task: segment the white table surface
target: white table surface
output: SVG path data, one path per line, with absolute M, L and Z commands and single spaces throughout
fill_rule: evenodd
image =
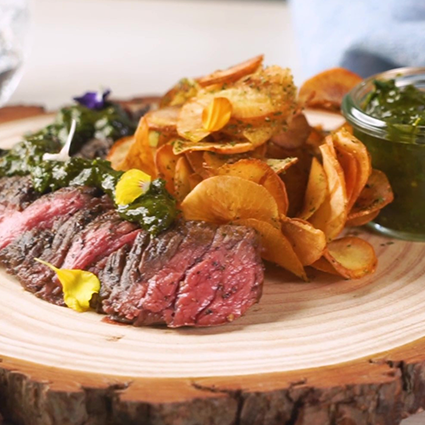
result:
M 266 63 L 290 67 L 293 71 L 296 84 L 302 83 L 302 70 L 299 65 L 295 40 L 291 27 L 289 7 L 283 2 L 236 1 L 120 0 L 34 0 L 34 16 L 30 51 L 21 83 L 9 104 L 43 104 L 51 110 L 69 101 L 71 97 L 90 89 L 95 90 L 102 86 L 110 87 L 115 97 L 129 97 L 134 95 L 162 93 L 183 76 L 199 76 L 219 68 L 224 68 L 261 53 L 265 53 Z M 425 413 L 416 415 L 404 421 L 401 425 L 425 425 Z
M 111 88 L 115 96 L 131 96 L 135 94 L 151 94 L 162 93 L 184 76 L 199 76 L 221 68 L 225 68 L 261 53 L 265 54 L 267 64 L 276 64 L 292 68 L 295 75 L 299 75 L 296 53 L 288 10 L 285 2 L 168 0 L 35 0 L 34 22 L 32 40 L 32 47 L 21 83 L 10 102 L 43 103 L 52 109 L 69 100 L 72 96 L 103 85 Z

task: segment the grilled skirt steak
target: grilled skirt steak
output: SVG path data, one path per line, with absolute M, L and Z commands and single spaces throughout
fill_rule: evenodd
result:
M 27 177 L 13 177 L 10 181 L 1 178 L 0 213 L 0 261 L 9 273 L 16 275 L 24 287 L 41 298 L 58 305 L 64 305 L 61 285 L 52 271 L 34 260 L 34 256 L 61 268 L 90 270 L 100 278 L 101 292 L 91 301 L 97 311 L 108 314 L 112 319 L 136 325 L 165 324 L 171 327 L 220 325 L 238 318 L 261 297 L 263 270 L 258 237 L 254 230 L 241 226 L 225 225 L 219 226 L 203 222 L 179 222 L 172 228 L 154 237 L 137 226 L 118 217 L 109 198 L 90 188 L 65 188 L 44 196 L 37 196 L 28 184 Z

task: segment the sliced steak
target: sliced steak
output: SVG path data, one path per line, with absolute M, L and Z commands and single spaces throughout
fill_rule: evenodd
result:
M 260 259 L 258 238 L 254 230 L 239 226 L 217 226 L 201 222 L 184 222 L 147 242 L 139 236 L 129 254 L 119 282 L 111 271 L 103 275 L 102 284 L 112 289 L 109 296 L 103 299 L 103 309 L 114 319 L 139 325 L 158 323 L 164 323 L 172 327 L 187 326 L 205 326 L 222 324 L 235 319 L 241 315 L 260 298 L 263 279 L 263 267 Z M 119 262 L 123 259 L 114 258 Z
M 0 223 L 8 215 L 9 215 L 15 211 L 21 211 L 40 196 L 34 189 L 30 177 L 26 176 L 25 177 L 15 176 L 13 177 L 6 177 L 0 178 Z
M 22 211 L 17 210 L 12 213 L 7 215 L 0 224 L 0 250 L 5 248 L 14 240 L 27 231 L 34 229 L 48 229 L 52 228 L 55 221 L 58 217 L 71 216 L 90 202 L 96 191 L 89 188 L 64 188 L 40 198 Z
M 107 196 L 101 198 L 91 198 L 85 207 L 72 215 L 58 216 L 51 229 L 33 229 L 24 233 L 0 252 L 0 261 L 5 265 L 8 272 L 16 275 L 24 287 L 38 296 L 53 303 L 63 305 L 62 289 L 52 270 L 44 265 L 34 261 L 34 258 L 39 258 L 61 268 L 76 235 L 80 232 L 97 216 L 112 208 L 112 204 Z
M 239 317 L 261 297 L 264 276 L 257 235 L 253 229 L 240 226 L 225 225 L 217 228 L 215 238 L 206 255 L 194 267 L 187 271 L 184 281 L 180 283 L 180 288 L 174 308 L 175 312 L 170 323 L 172 327 L 185 326 L 206 326 L 217 325 L 232 321 Z
M 69 269 L 81 269 L 89 270 L 97 274 L 106 264 L 109 255 L 116 251 L 126 244 L 132 244 L 141 230 L 137 225 L 126 221 L 122 220 L 113 209 L 97 217 L 81 232 L 75 237 L 62 265 L 62 268 Z
M 0 261 L 10 273 L 15 274 L 26 289 L 55 304 L 63 305 L 62 288 L 54 273 L 44 265 L 34 261 L 35 256 L 61 268 L 89 270 L 97 275 L 101 282 L 101 290 L 97 298 L 91 304 L 114 319 L 136 325 L 165 324 L 171 327 L 220 325 L 234 320 L 246 312 L 261 296 L 263 273 L 258 235 L 250 228 L 229 225 L 219 226 L 202 222 L 179 222 L 172 228 L 154 237 L 134 224 L 120 219 L 108 197 L 99 197 L 99 192 L 89 188 L 65 188 L 39 198 L 33 191 L 26 177 L 8 180 L 0 179 L 0 186 L 5 191 L 0 194 L 0 204 L 3 208 L 3 220 L 0 224 Z

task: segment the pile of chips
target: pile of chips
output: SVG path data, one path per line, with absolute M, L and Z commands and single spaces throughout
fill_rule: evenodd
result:
M 328 134 L 321 129 L 310 126 L 303 112 L 305 107 L 338 110 L 344 94 L 361 80 L 357 75 L 340 68 L 327 71 L 314 77 L 305 83 L 297 94 L 290 71 L 277 66 L 263 67 L 263 57 L 259 56 L 234 67 L 199 78 L 182 80 L 162 97 L 158 108 L 142 117 L 135 136 L 120 140 L 112 148 L 108 157 L 115 169 L 126 170 L 135 168 L 166 180 L 168 189 L 177 199 L 184 218 L 188 220 L 202 220 L 219 224 L 232 223 L 255 228 L 261 237 L 263 258 L 288 270 L 307 281 L 306 265 L 347 279 L 358 278 L 375 271 L 377 260 L 373 247 L 359 237 L 339 237 L 346 226 L 360 226 L 372 220 L 394 197 L 385 174 L 371 167 L 370 156 L 365 146 L 355 137 L 347 124 Z

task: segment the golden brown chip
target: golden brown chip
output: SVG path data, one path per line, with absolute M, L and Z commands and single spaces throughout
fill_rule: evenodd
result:
M 163 132 L 172 134 L 176 134 L 176 130 L 177 122 L 180 112 L 180 107 L 167 107 L 148 112 L 145 116 L 148 126 L 150 130 L 155 130 Z
M 300 89 L 298 98 L 301 103 L 309 107 L 330 110 L 339 111 L 344 96 L 353 88 L 362 81 L 362 78 L 356 74 L 344 68 L 333 68 L 320 73 L 312 77 L 303 84 Z
M 332 140 L 336 150 L 338 159 L 344 171 L 347 193 L 348 204 L 347 208 L 350 211 L 367 182 L 372 171 L 370 156 L 364 144 L 354 136 L 344 127 L 332 134 Z
M 319 209 L 311 216 L 309 220 L 312 225 L 324 232 L 328 241 L 333 240 L 344 228 L 347 217 L 347 200 L 343 170 L 336 158 L 332 147 L 328 144 L 324 144 L 319 147 L 322 154 L 323 166 L 326 176 L 328 190 L 328 194 Z
M 204 179 L 210 177 L 215 174 L 210 173 L 210 172 L 204 161 L 203 154 L 205 153 L 201 151 L 186 151 L 184 154 L 194 172 L 200 176 Z
M 354 225 L 359 225 L 360 219 L 362 217 L 370 218 L 371 214 L 381 209 L 391 202 L 393 201 L 394 196 L 389 182 L 385 174 L 379 170 L 373 169 L 371 174 L 366 184 L 356 202 L 349 213 L 348 218 L 347 225 L 351 226 Z
M 214 98 L 215 97 L 209 94 L 202 97 L 194 97 L 183 105 L 180 112 L 177 122 L 177 132 L 180 137 L 189 142 L 197 143 L 208 136 L 212 131 L 208 130 L 204 127 L 202 118 L 204 110 L 210 105 Z
M 327 178 L 324 170 L 317 158 L 313 158 L 311 166 L 309 178 L 304 197 L 304 206 L 302 210 L 298 215 L 301 219 L 307 220 L 318 210 L 325 200 L 328 193 Z
M 357 217 L 351 219 L 349 218 L 347 219 L 346 226 L 351 227 L 355 227 L 362 226 L 366 224 L 375 219 L 378 215 L 380 211 L 381 210 L 377 210 L 363 215 L 360 215 Z
M 179 157 L 173 153 L 173 148 L 171 144 L 167 144 L 160 147 L 155 153 L 154 161 L 158 177 L 164 179 L 166 182 L 166 187 L 169 193 L 174 194 L 174 178 L 176 166 L 177 161 Z
M 312 161 L 312 157 L 308 151 L 304 150 L 296 150 L 295 154 L 296 154 L 298 161 L 292 163 L 290 167 L 283 173 L 279 175 L 285 184 L 288 196 L 289 202 L 288 216 L 293 217 L 297 215 L 302 209 L 304 205 L 304 197 L 309 177 Z
M 154 161 L 154 148 L 152 148 L 149 139 L 149 134 L 150 132 L 146 116 L 146 114 L 140 121 L 134 137 L 135 137 L 135 141 L 131 144 L 126 156 L 120 165 L 120 170 L 128 170 L 133 168 L 141 170 L 148 174 L 154 179 L 156 176 L 156 169 Z
M 290 121 L 288 128 L 286 128 L 273 136 L 271 139 L 272 142 L 287 149 L 293 149 L 298 148 L 304 145 L 308 139 L 312 129 L 309 124 L 305 116 L 302 112 L 298 112 L 298 113 L 294 115 Z
M 324 253 L 326 246 L 326 239 L 325 235 L 321 230 L 314 228 L 311 224 L 304 220 L 300 219 L 293 219 L 286 217 L 281 217 L 282 223 L 282 232 L 290 241 L 294 250 L 301 262 L 305 266 L 310 265 L 319 259 Z
M 338 274 L 347 279 L 357 279 L 374 272 L 377 265 L 377 258 L 373 248 L 369 243 L 364 240 L 357 237 L 345 237 L 333 241 L 329 244 L 324 254 L 324 257 L 335 271 Z M 326 263 L 322 260 L 318 263 L 313 263 L 313 267 L 329 272 L 329 268 L 323 264 Z
M 307 278 L 302 264 L 294 250 L 289 240 L 277 229 L 268 223 L 257 219 L 249 218 L 235 221 L 232 223 L 254 228 L 259 234 L 261 239 L 262 257 L 263 258 L 280 266 L 291 272 L 304 280 L 307 280 Z
M 182 156 L 177 160 L 175 167 L 174 182 L 174 190 L 175 196 L 178 202 L 182 202 L 184 198 L 188 195 L 192 188 L 190 177 L 193 173 L 188 161 L 187 161 L 186 157 Z
M 281 214 L 286 214 L 288 207 L 288 199 L 284 183 L 282 181 L 276 173 L 264 162 L 258 159 L 250 158 L 252 159 L 243 159 L 231 164 L 225 164 L 217 170 L 218 175 L 228 175 L 243 178 L 252 181 L 265 187 L 274 198 Z
M 122 165 L 127 155 L 131 145 L 135 142 L 135 136 L 128 136 L 120 139 L 115 142 L 111 148 L 106 158 L 110 162 L 113 169 L 118 170 L 123 170 Z
M 183 78 L 162 97 L 160 101 L 160 109 L 169 106 L 178 106 L 182 105 L 191 98 L 196 96 L 200 88 L 199 84 L 195 80 L 187 78 Z
M 227 84 L 235 82 L 245 76 L 251 74 L 255 72 L 261 67 L 263 60 L 264 56 L 260 55 L 253 58 L 243 62 L 228 69 L 224 70 L 219 70 L 212 73 L 208 75 L 197 79 L 197 83 L 202 87 L 209 86 L 215 84 Z
M 221 142 L 201 142 L 193 143 L 185 140 L 179 139 L 175 139 L 173 142 L 173 149 L 175 154 L 179 154 L 188 152 L 199 151 L 206 151 L 219 153 L 224 154 L 236 154 L 248 152 L 253 150 L 254 146 L 249 142 L 236 141 L 234 142 L 225 141 Z
M 270 193 L 263 186 L 248 180 L 232 176 L 223 175 L 221 176 L 215 176 L 202 181 L 188 194 L 181 204 L 181 209 L 186 220 L 201 220 L 220 224 L 224 224 L 233 221 L 246 218 L 255 218 L 266 222 L 279 229 L 279 212 L 276 202 Z
M 277 159 L 269 158 L 265 159 L 265 163 L 276 173 L 278 174 L 285 173 L 290 167 L 298 162 L 298 158 L 296 157 L 288 157 L 284 159 Z

